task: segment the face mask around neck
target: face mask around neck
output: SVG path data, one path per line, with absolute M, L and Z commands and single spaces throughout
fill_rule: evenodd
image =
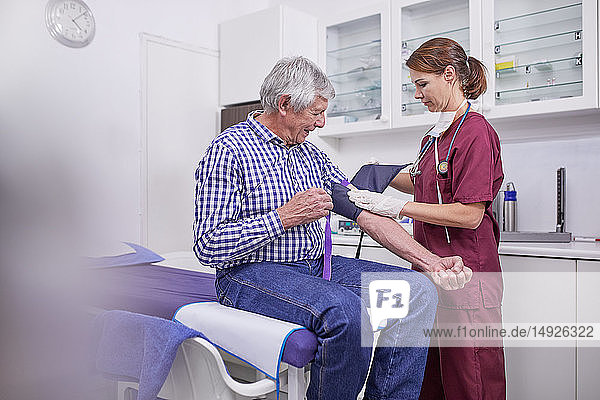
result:
M 438 137 L 448 129 L 454 120 L 456 114 L 467 102 L 466 98 L 457 109 L 458 110 L 452 111 L 441 112 L 438 120 L 434 127 L 429 131 L 428 135 L 434 137 Z

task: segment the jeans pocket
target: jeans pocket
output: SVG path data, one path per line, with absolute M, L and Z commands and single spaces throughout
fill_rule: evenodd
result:
M 227 274 L 215 279 L 215 289 L 219 303 L 227 306 L 231 306 L 233 305 L 232 301 L 228 298 L 227 293 L 228 288 L 231 284 L 231 280 Z

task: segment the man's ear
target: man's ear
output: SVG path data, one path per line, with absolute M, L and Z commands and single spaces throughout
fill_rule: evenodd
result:
M 278 104 L 278 108 L 279 112 L 282 116 L 286 115 L 287 112 L 290 111 L 291 107 L 290 100 L 291 102 L 291 96 L 286 94 L 279 97 Z

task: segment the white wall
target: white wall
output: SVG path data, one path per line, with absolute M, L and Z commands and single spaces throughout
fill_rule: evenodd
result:
M 224 0 L 220 1 L 174 0 L 86 0 L 94 13 L 97 29 L 94 41 L 87 47 L 79 49 L 65 47 L 50 37 L 44 25 L 45 0 L 0 0 L 0 148 L 0 156 L 3 166 L 1 175 L 15 178 L 15 184 L 34 185 L 33 177 L 47 181 L 52 170 L 64 180 L 71 193 L 57 199 L 58 204 L 70 199 L 82 214 L 76 221 L 106 232 L 109 237 L 139 242 L 140 138 L 140 33 L 144 32 L 214 50 L 218 50 L 218 22 L 267 7 L 267 1 Z

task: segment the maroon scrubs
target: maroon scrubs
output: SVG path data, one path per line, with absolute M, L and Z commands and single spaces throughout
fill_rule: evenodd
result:
M 447 227 L 450 238 L 449 245 L 443 227 L 414 220 L 414 238 L 430 251 L 442 257 L 457 255 L 461 256 L 465 264 L 475 272 L 473 278 L 462 290 L 448 291 L 438 288 L 439 298 L 437 321 L 451 321 L 459 323 L 501 322 L 501 303 L 503 291 L 498 253 L 499 227 L 492 214 L 491 203 L 501 187 L 503 174 L 498 135 L 481 114 L 469 112 L 456 136 L 448 157 L 449 168 L 445 176 L 438 173 L 435 166 L 434 145 L 430 146 L 419 164 L 420 174 L 414 178 L 414 202 L 438 204 L 436 181 L 438 181 L 443 204 L 459 202 L 463 204 L 485 202 L 486 209 L 479 228 L 473 229 Z M 421 399 L 475 400 L 476 399 L 505 399 L 505 381 L 503 349 L 501 343 L 496 347 L 480 347 L 475 346 L 452 347 L 443 346 L 430 348 L 421 395 Z M 452 137 L 462 118 L 458 118 L 438 141 L 439 162 L 446 160 Z M 477 272 L 497 272 L 480 276 Z M 422 145 L 429 139 L 424 138 Z

